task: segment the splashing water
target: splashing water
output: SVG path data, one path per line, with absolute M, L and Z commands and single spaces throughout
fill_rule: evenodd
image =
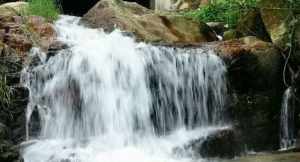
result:
M 283 98 L 281 111 L 280 134 L 280 146 L 281 150 L 286 150 L 295 147 L 296 141 L 294 134 L 294 114 L 295 112 L 294 107 L 295 106 L 291 105 L 292 89 L 290 86 L 284 93 Z
M 78 24 L 79 18 L 67 16 L 62 16 L 55 24 L 59 35 L 59 40 L 69 45 L 69 49 L 62 50 L 55 56 L 47 60 L 44 54 L 38 50 L 33 50 L 32 54 L 41 56 L 42 63 L 34 67 L 28 67 L 24 76 L 25 84 L 30 88 L 30 101 L 27 112 L 27 131 L 28 141 L 24 143 L 22 152 L 25 162 L 154 162 L 191 161 L 191 157 L 181 157 L 174 155 L 173 151 L 175 147 L 184 145 L 188 141 L 209 135 L 209 134 L 224 128 L 224 107 L 226 100 L 226 82 L 225 75 L 226 69 L 222 61 L 208 49 L 192 49 L 188 50 L 163 47 L 156 47 L 142 43 L 137 43 L 131 38 L 123 36 L 121 32 L 117 31 L 107 34 L 99 30 L 87 28 Z M 38 126 L 34 125 L 34 116 L 38 116 Z

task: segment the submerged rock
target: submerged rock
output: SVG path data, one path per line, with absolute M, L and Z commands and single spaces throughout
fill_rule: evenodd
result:
M 136 3 L 132 3 L 120 1 L 102 0 L 94 6 L 87 14 L 85 14 L 81 22 L 91 27 L 96 28 L 103 28 L 105 31 L 110 32 L 115 29 L 115 27 L 125 31 L 134 33 L 138 40 L 142 40 L 148 42 L 164 42 L 173 43 L 177 42 L 186 43 L 205 42 L 218 40 L 215 34 L 205 23 L 200 23 L 179 15 L 169 14 L 164 15 L 162 14 L 155 13 L 151 10 L 145 8 L 141 6 Z
M 241 150 L 239 146 L 240 145 L 236 132 L 232 129 L 223 129 L 215 132 L 205 137 L 190 141 L 190 142 L 181 148 L 179 147 L 174 149 L 174 153 L 180 154 L 185 152 L 192 155 L 187 155 L 196 157 L 198 156 L 204 158 L 218 157 L 221 158 L 232 158 L 240 154 Z

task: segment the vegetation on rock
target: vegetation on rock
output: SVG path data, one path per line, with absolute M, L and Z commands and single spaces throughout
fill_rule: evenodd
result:
M 54 0 L 28 0 L 28 4 L 29 4 L 27 9 L 25 10 L 25 14 L 28 15 L 32 15 L 41 16 L 45 18 L 49 21 L 53 21 L 57 19 L 59 15 L 60 11 L 59 7 L 57 5 Z
M 207 5 L 200 6 L 197 10 L 188 11 L 183 14 L 187 16 L 196 19 L 194 20 L 209 22 L 223 22 L 227 24 L 232 28 L 236 26 L 237 22 L 242 15 L 250 9 L 256 7 L 257 0 L 213 0 Z

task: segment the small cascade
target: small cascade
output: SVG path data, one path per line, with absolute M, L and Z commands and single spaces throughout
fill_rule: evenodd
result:
M 181 49 L 166 47 L 157 47 L 142 43 L 136 43 L 133 38 L 123 36 L 121 32 L 117 30 L 109 34 L 97 29 L 90 29 L 78 24 L 79 18 L 67 16 L 62 16 L 56 23 L 59 40 L 67 44 L 71 48 L 60 51 L 56 56 L 46 59 L 44 54 L 38 50 L 33 50 L 31 55 L 40 57 L 41 63 L 36 66 L 25 68 L 24 81 L 30 90 L 30 101 L 27 112 L 27 129 L 28 141 L 24 143 L 22 152 L 25 162 L 128 162 L 173 162 L 192 161 L 192 157 L 179 157 L 174 154 L 173 149 L 191 140 L 206 136 L 225 127 L 225 109 L 227 92 L 225 75 L 226 69 L 221 59 L 215 55 L 211 49 Z
M 280 130 L 280 146 L 281 150 L 286 150 L 295 147 L 296 141 L 294 133 L 294 119 L 295 109 L 292 102 L 292 89 L 290 86 L 284 93 L 283 97 L 281 113 Z

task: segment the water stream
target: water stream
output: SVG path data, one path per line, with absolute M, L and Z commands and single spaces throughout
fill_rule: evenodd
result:
M 295 110 L 292 99 L 292 89 L 290 86 L 284 93 L 283 98 L 281 111 L 280 130 L 280 146 L 281 150 L 286 150 L 292 148 L 294 148 L 296 144 L 296 141 L 294 133 L 294 118 Z
M 31 55 L 39 57 L 41 61 L 38 65 L 27 67 L 24 74 L 24 83 L 30 88 L 30 100 L 27 111 L 27 135 L 28 139 L 24 144 L 22 154 L 25 162 L 174 162 L 190 161 L 195 157 L 185 156 L 174 155 L 174 148 L 183 145 L 191 140 L 206 136 L 226 127 L 224 114 L 226 102 L 226 69 L 221 59 L 216 56 L 211 49 L 180 49 L 165 47 L 157 47 L 142 43 L 135 42 L 133 38 L 127 37 L 117 30 L 109 34 L 97 29 L 90 29 L 78 24 L 80 18 L 67 16 L 62 16 L 55 24 L 59 40 L 67 44 L 70 48 L 60 51 L 57 55 L 47 59 L 44 53 L 37 49 L 33 49 Z

